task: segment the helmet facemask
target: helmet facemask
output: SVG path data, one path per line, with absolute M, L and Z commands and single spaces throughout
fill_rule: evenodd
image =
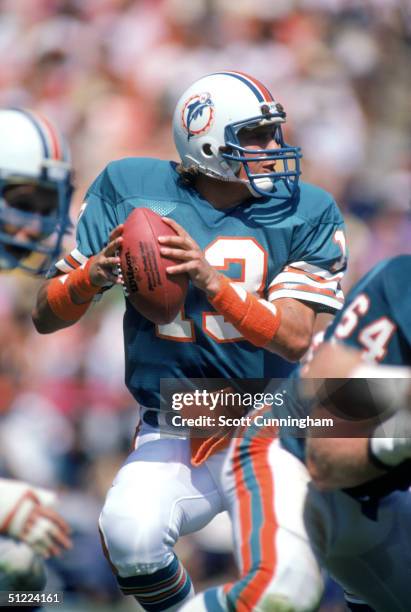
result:
M 302 156 L 300 147 L 294 147 L 285 143 L 279 118 L 284 122 L 285 113 L 268 113 L 268 114 L 255 117 L 242 121 L 231 123 L 225 127 L 225 138 L 226 146 L 220 152 L 221 157 L 230 162 L 236 164 L 234 172 L 238 175 L 239 164 L 243 165 L 247 178 L 245 182 L 254 196 L 259 197 L 270 197 L 276 199 L 284 199 L 285 195 L 283 190 L 278 194 L 279 184 L 283 184 L 289 197 L 293 196 L 297 190 L 299 177 L 301 173 L 300 162 Z M 266 125 L 273 125 L 273 138 L 278 146 L 274 149 L 248 149 L 240 144 L 239 132 L 244 129 L 252 129 Z M 276 169 L 270 172 L 258 173 L 252 172 L 249 164 L 253 162 L 264 162 L 268 160 L 275 161 L 277 165 L 282 165 L 281 169 Z
M 36 275 L 43 275 L 61 252 L 63 236 L 70 231 L 70 223 L 68 212 L 73 187 L 65 170 L 66 179 L 60 180 L 47 180 L 46 173 L 44 180 L 34 180 L 30 177 L 8 175 L 3 177 L 0 173 L 0 269 L 10 269 L 19 268 Z

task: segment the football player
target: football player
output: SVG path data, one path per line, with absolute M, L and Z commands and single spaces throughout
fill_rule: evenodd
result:
M 41 274 L 45 272 L 60 252 L 62 239 L 70 224 L 68 213 L 72 190 L 71 179 L 71 167 L 66 146 L 50 122 L 44 118 L 24 109 L 1 109 L 0 114 L 0 271 L 19 268 L 34 274 Z M 70 546 L 69 527 L 52 507 L 56 501 L 56 494 L 15 480 L 0 479 L 0 584 L 2 590 L 24 588 L 38 591 L 44 587 L 45 579 L 44 567 L 40 560 L 57 554 Z
M 178 235 L 159 238 L 162 254 L 177 261 L 167 269 L 170 275 L 188 272 L 191 281 L 183 310 L 171 324 L 155 325 L 139 314 L 127 300 L 124 322 L 127 385 L 140 407 L 140 425 L 134 450 L 120 470 L 108 494 L 100 519 L 103 546 L 125 594 L 134 595 L 144 610 L 177 610 L 193 593 L 190 578 L 172 550 L 179 536 L 200 529 L 226 507 L 219 482 L 227 440 L 214 436 L 198 441 L 164 435 L 164 414 L 160 406 L 160 379 L 260 378 L 273 373 L 285 376 L 309 346 L 317 311 L 334 312 L 342 307 L 340 281 L 346 265 L 343 219 L 330 193 L 299 180 L 301 151 L 285 142 L 282 129 L 286 119 L 285 111 L 262 83 L 240 72 L 219 72 L 201 78 L 185 91 L 176 105 L 173 121 L 174 139 L 181 163 L 152 159 L 130 158 L 110 163 L 89 188 L 77 227 L 77 245 L 70 255 L 56 263 L 55 274 L 40 290 L 32 318 L 38 331 L 45 334 L 73 324 L 87 311 L 94 297 L 109 284 L 121 284 L 117 271 L 124 221 L 135 207 L 148 207 L 162 216 Z
M 302 369 L 303 395 L 314 400 L 295 399 L 287 408 L 294 416 L 333 417 L 334 429 L 325 435 L 312 428 L 306 444 L 281 428 L 279 439 L 275 432 L 252 426 L 233 446 L 231 462 L 227 466 L 223 481 L 234 522 L 241 578 L 234 584 L 207 591 L 185 606 L 183 610 L 287 610 L 308 611 L 317 609 L 323 591 L 321 567 L 325 567 L 345 589 L 347 604 L 351 610 L 388 612 L 408 609 L 410 592 L 410 550 L 408 534 L 411 527 L 411 414 L 410 410 L 411 388 L 411 254 L 380 262 L 350 293 L 344 309 L 338 313 L 325 335 L 325 342 L 318 349 L 310 363 Z M 293 373 L 289 384 L 298 383 L 298 376 Z M 324 377 L 327 391 L 324 396 Z
M 72 193 L 71 166 L 67 146 L 51 123 L 44 117 L 22 109 L 2 109 L 0 115 L 0 270 L 20 268 L 31 273 L 40 275 L 45 273 L 61 251 L 62 240 L 70 225 L 68 212 Z
M 59 554 L 64 550 L 70 548 L 69 528 L 65 521 L 52 507 L 57 502 L 57 497 L 54 492 L 15 480 L 0 479 L 0 590 L 43 590 L 46 579 L 44 564 L 40 561 Z

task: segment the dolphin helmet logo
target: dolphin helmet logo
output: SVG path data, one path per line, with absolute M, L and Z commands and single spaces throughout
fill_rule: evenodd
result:
M 190 97 L 185 103 L 182 110 L 182 120 L 183 126 L 187 133 L 187 139 L 206 133 L 210 128 L 213 122 L 214 116 L 214 104 L 209 93 L 205 92 L 200 94 L 196 94 Z

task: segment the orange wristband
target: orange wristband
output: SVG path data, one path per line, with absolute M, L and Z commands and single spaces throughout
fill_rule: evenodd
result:
M 90 258 L 85 267 L 77 269 L 67 275 L 54 278 L 49 284 L 47 288 L 47 300 L 50 308 L 55 315 L 64 322 L 75 322 L 80 319 L 87 310 L 90 304 L 92 299 L 101 289 L 91 283 L 89 275 L 89 267 L 91 260 Z M 88 301 L 81 304 L 74 303 L 72 299 L 70 289 L 73 289 L 80 299 L 84 299 Z
M 75 294 L 82 300 L 91 301 L 95 295 L 101 291 L 101 287 L 92 284 L 89 273 L 89 269 L 94 257 L 88 258 L 88 260 L 84 268 L 80 267 L 69 273 L 67 283 L 68 289 L 74 290 Z
M 271 303 L 269 307 L 264 305 L 258 298 L 243 290 L 244 294 L 244 300 L 237 292 L 226 277 L 223 277 L 220 290 L 215 297 L 209 300 L 215 309 L 224 316 L 225 320 L 233 324 L 246 340 L 259 347 L 264 347 L 273 339 L 280 325 L 281 319 L 281 311 Z

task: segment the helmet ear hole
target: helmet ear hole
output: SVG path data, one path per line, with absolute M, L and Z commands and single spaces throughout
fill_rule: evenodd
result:
M 203 143 L 202 150 L 203 154 L 208 157 L 212 157 L 213 155 L 212 149 L 210 143 L 205 143 L 204 145 Z

